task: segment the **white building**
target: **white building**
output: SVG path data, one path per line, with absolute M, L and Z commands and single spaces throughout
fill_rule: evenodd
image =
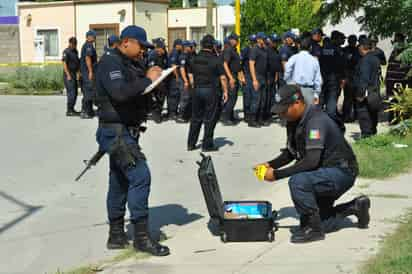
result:
M 196 8 L 180 8 L 174 9 L 172 8 L 168 10 L 168 35 L 169 47 L 172 45 L 174 40 L 178 38 L 188 40 L 194 40 L 199 42 L 206 33 L 207 17 L 207 7 L 198 7 Z M 213 19 L 214 35 L 216 39 L 222 40 L 227 36 L 234 31 L 235 21 L 235 14 L 233 6 L 220 6 L 213 8 Z

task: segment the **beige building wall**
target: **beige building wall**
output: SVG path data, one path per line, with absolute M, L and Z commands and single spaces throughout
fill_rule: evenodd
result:
M 136 8 L 135 25 L 143 27 L 147 32 L 149 40 L 150 39 L 161 37 L 165 38 L 167 41 L 167 16 L 168 4 L 152 3 L 144 2 L 140 1 L 136 1 Z
M 61 59 L 62 52 L 66 47 L 68 42 L 67 42 L 70 37 L 75 35 L 74 22 L 74 6 L 72 2 L 47 3 L 38 3 L 36 4 L 32 3 L 28 4 L 24 3 L 18 5 L 18 11 L 20 19 L 19 27 L 20 29 L 20 50 L 21 62 L 35 62 L 35 56 L 34 39 L 38 30 L 57 29 L 58 37 L 58 51 L 59 55 L 54 57 L 46 57 L 46 61 L 57 61 Z M 28 25 L 28 20 L 31 16 L 31 21 Z
M 133 24 L 133 5 L 131 0 L 127 2 L 123 2 L 111 3 L 107 2 L 101 3 L 92 3 L 88 4 L 84 3 L 76 5 L 76 33 L 79 41 L 79 45 L 83 44 L 85 37 L 86 32 L 88 31 L 91 24 L 119 24 L 119 33 L 125 27 L 129 25 Z M 123 10 L 125 11 L 124 16 L 121 15 Z
M 186 28 L 186 35 L 187 39 L 192 39 L 191 28 L 206 27 L 207 21 L 207 8 L 187 8 L 183 9 L 168 9 L 168 29 L 175 28 Z M 216 17 L 216 7 L 213 10 L 213 25 L 215 29 L 215 37 L 217 32 L 216 24 L 217 26 Z

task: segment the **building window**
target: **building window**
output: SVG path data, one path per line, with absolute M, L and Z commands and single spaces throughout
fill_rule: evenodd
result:
M 59 55 L 58 34 L 58 30 L 56 29 L 49 29 L 47 30 L 38 30 L 37 33 L 38 36 L 43 36 L 44 38 L 44 43 L 45 41 L 44 47 L 45 57 L 58 57 Z
M 223 38 L 225 38 L 230 35 L 230 34 L 234 32 L 234 25 L 226 25 L 228 26 L 223 26 L 222 29 L 223 33 L 221 34 L 223 34 Z

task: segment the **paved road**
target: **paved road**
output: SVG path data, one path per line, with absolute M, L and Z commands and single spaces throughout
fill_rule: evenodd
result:
M 0 150 L 1 154 L 0 163 L 1 182 L 0 187 L 0 273 L 54 273 L 58 268 L 66 269 L 113 256 L 115 253 L 106 251 L 105 244 L 107 233 L 105 206 L 105 195 L 107 188 L 107 170 L 108 162 L 106 158 L 77 184 L 73 180 L 83 166 L 81 161 L 87 158 L 95 152 L 96 146 L 94 137 L 97 121 L 64 117 L 65 101 L 64 97 L 44 97 L 0 96 L 0 129 L 1 135 Z M 142 139 L 142 146 L 149 160 L 153 178 L 151 200 L 152 228 L 156 232 L 159 228 L 169 236 L 173 236 L 179 227 L 208 216 L 197 178 L 195 161 L 199 158 L 198 152 L 185 152 L 188 126 L 168 122 L 161 125 L 149 124 L 149 129 Z M 220 184 L 225 199 L 241 199 L 256 192 L 264 190 L 264 185 L 256 182 L 250 168 L 255 163 L 272 158 L 285 141 L 283 129 L 276 125 L 268 128 L 250 129 L 243 124 L 236 127 L 217 127 L 216 134 L 221 150 L 214 154 L 214 160 L 220 175 Z

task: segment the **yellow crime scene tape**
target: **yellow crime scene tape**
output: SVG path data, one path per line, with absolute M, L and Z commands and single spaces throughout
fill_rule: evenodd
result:
M 254 169 L 255 173 L 255 175 L 259 181 L 264 181 L 264 179 L 267 169 L 267 167 L 263 165 L 260 165 L 258 166 Z

